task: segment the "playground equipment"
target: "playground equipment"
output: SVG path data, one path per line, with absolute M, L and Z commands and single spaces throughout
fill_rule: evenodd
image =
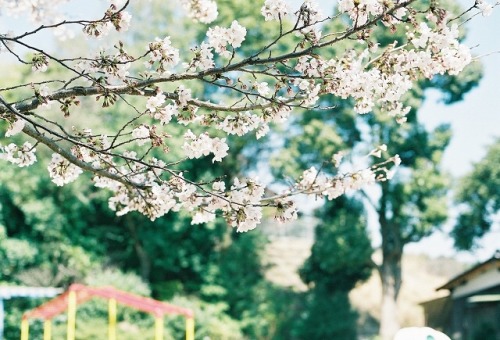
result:
M 80 284 L 73 284 L 64 293 L 32 310 L 24 313 L 21 325 L 21 340 L 28 340 L 29 336 L 29 319 L 44 319 L 44 335 L 43 340 L 51 340 L 51 332 L 52 318 L 67 310 L 68 315 L 67 324 L 67 340 L 75 340 L 76 316 L 77 305 L 85 302 L 94 297 L 100 297 L 108 300 L 108 340 L 116 340 L 116 307 L 118 303 L 155 315 L 155 340 L 163 340 L 163 318 L 165 314 L 170 314 L 183 315 L 186 319 L 186 340 L 194 340 L 194 313 L 189 309 L 180 307 L 149 298 L 135 295 L 109 287 L 102 287 L 98 288 L 85 286 Z

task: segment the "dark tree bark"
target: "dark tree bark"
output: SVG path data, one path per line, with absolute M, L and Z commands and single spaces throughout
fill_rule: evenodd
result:
M 398 317 L 399 316 L 397 302 L 402 282 L 401 270 L 402 266 L 401 262 L 402 258 L 404 243 L 402 239 L 400 226 L 390 220 L 387 216 L 387 202 L 384 192 L 380 201 L 379 220 L 382 238 L 382 263 L 379 268 L 379 274 L 381 279 L 382 289 L 381 311 L 380 334 L 382 340 L 392 340 L 395 334 L 400 328 Z
M 138 237 L 136 227 L 132 221 L 128 217 L 126 220 L 127 226 L 130 231 L 133 240 L 135 252 L 136 252 L 139 262 L 141 279 L 142 278 L 145 282 L 149 282 L 151 270 L 151 260 L 148 254 L 144 248 L 141 241 Z

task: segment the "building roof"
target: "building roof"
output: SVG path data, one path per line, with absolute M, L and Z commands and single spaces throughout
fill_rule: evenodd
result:
M 500 294 L 480 294 L 482 295 L 478 295 L 470 296 L 471 297 L 467 298 L 467 302 L 472 303 L 480 303 L 499 302 L 500 300 Z
M 444 289 L 451 290 L 467 282 L 483 273 L 492 269 L 500 270 L 500 250 L 497 250 L 494 256 L 488 260 L 475 266 L 459 275 L 455 277 L 448 282 L 442 286 L 439 287 L 435 290 L 440 290 Z

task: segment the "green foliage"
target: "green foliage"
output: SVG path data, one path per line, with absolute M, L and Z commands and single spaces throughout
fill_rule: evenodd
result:
M 330 339 L 334 339 L 353 340 L 357 339 L 356 324 L 357 314 L 351 310 L 348 296 L 348 292 L 340 290 L 334 291 L 316 286 L 309 294 L 309 298 L 306 304 L 305 312 L 299 322 L 298 331 L 299 336 L 298 339 L 309 339 L 313 340 Z
M 13 299 L 4 300 L 5 318 L 4 339 L 20 339 L 20 328 L 22 316 L 25 311 L 32 309 L 45 302 L 49 299 L 38 298 L 34 299 L 18 298 L 11 298 Z M 43 327 L 42 322 L 30 322 L 30 335 L 33 338 L 41 338 L 42 331 Z
M 347 149 L 353 146 L 360 138 L 360 133 L 357 129 L 355 120 L 356 116 L 352 109 L 348 108 L 349 102 L 339 102 L 340 106 L 336 105 L 336 107 L 330 110 L 320 111 L 311 111 L 297 115 L 294 119 L 293 127 L 286 131 L 287 137 L 285 140 L 284 148 L 271 160 L 271 165 L 273 169 L 273 174 L 279 178 L 285 178 L 289 176 L 296 178 L 307 168 L 314 166 L 321 168 L 325 171 L 333 171 L 324 162 L 330 160 L 333 154 L 339 151 Z M 345 110 L 339 115 L 335 110 Z
M 220 273 L 218 279 L 218 283 L 226 289 L 227 293 L 224 299 L 233 309 L 232 314 L 239 316 L 246 310 L 245 306 L 241 304 L 249 300 L 252 294 L 250 289 L 263 280 L 262 256 L 266 241 L 262 234 L 256 232 L 241 234 L 232 233 L 232 241 L 230 245 L 220 251 L 218 269 Z M 237 290 L 231 290 L 231 286 L 239 286 Z
M 317 216 L 321 218 L 321 222 L 315 229 L 315 242 L 312 248 L 310 257 L 306 261 L 300 270 L 300 274 L 303 281 L 308 284 L 313 284 L 318 289 L 318 293 L 322 291 L 335 292 L 339 291 L 346 292 L 350 291 L 358 281 L 367 279 L 371 273 L 371 258 L 372 250 L 366 229 L 366 220 L 364 216 L 362 204 L 350 198 L 342 197 L 327 203 L 322 209 L 317 212 Z
M 493 223 L 494 216 L 500 209 L 500 139 L 498 139 L 489 147 L 486 155 L 482 160 L 475 164 L 473 170 L 461 180 L 455 200 L 463 208 L 458 217 L 452 233 L 455 240 L 455 247 L 459 249 L 470 249 L 474 247 L 477 240 L 490 230 Z
M 328 203 L 316 213 L 322 222 L 315 229 L 315 242 L 312 248 L 310 257 L 306 261 L 299 272 L 303 281 L 313 288 L 306 293 L 305 310 L 301 317 L 297 331 L 299 339 L 356 339 L 356 322 L 357 316 L 351 309 L 347 293 L 360 281 L 365 280 L 371 275 L 372 266 L 371 261 L 372 248 L 366 230 L 366 219 L 364 215 L 363 207 L 360 202 L 348 197 L 341 197 Z
M 0 270 L 2 281 L 10 277 L 14 274 L 32 265 L 35 261 L 37 249 L 31 245 L 28 241 L 17 239 L 7 239 L 6 237 L 4 228 L 0 225 L 0 263 L 2 263 Z
M 171 301 L 189 293 L 196 309 L 197 333 L 217 339 L 244 338 L 243 332 L 257 339 L 273 332 L 272 317 L 265 300 L 269 298 L 264 280 L 260 254 L 266 241 L 259 233 L 237 234 L 221 221 L 205 225 L 191 226 L 189 215 L 172 213 L 153 223 L 141 215 L 132 213 L 119 218 L 107 208 L 106 194 L 81 185 L 79 181 L 60 189 L 46 179 L 46 170 L 41 162 L 28 169 L 18 169 L 15 175 L 16 181 L 8 180 L 15 177 L 9 168 L 0 175 L 0 223 L 4 225 L 0 246 L 0 255 L 2 260 L 8 256 L 9 266 L 2 266 L 2 271 L 6 272 L 2 279 L 14 284 L 41 286 L 66 286 L 74 281 L 94 285 L 112 285 L 120 289 L 148 296 L 151 291 L 156 298 Z M 78 335 L 83 339 L 101 338 L 106 332 L 107 305 L 103 300 L 95 299 L 78 308 Z M 150 334 L 153 326 L 151 317 L 127 308 L 119 307 L 119 332 L 125 339 Z M 13 317 L 7 320 L 9 333 L 18 338 L 20 317 L 23 311 L 36 306 L 25 299 L 17 299 L 6 308 Z M 182 318 L 175 318 L 166 323 L 166 334 L 175 339 L 184 331 Z M 54 336 L 65 337 L 64 316 L 61 321 L 54 321 Z M 212 170 L 201 161 L 195 161 L 186 169 L 199 172 Z M 30 332 L 34 335 L 40 334 L 41 326 L 35 322 Z
M 244 339 L 245 337 L 241 329 L 241 325 L 236 319 L 232 318 L 226 313 L 223 305 L 211 303 L 207 303 L 195 298 L 189 297 L 177 297 L 170 301 L 174 304 L 184 306 L 193 310 L 195 315 L 196 339 L 219 339 L 223 340 Z M 183 317 L 170 316 L 165 318 L 165 324 L 168 324 L 172 334 L 176 334 L 175 338 L 181 339 L 185 328 L 185 322 Z
M 82 318 L 79 309 L 77 312 L 76 333 L 77 339 L 87 340 L 96 339 L 105 339 L 108 331 L 107 319 L 105 317 L 95 318 Z M 121 331 L 124 326 L 123 324 L 119 324 L 117 328 L 117 336 L 119 339 L 132 340 L 141 334 L 148 334 L 151 339 L 153 335 L 150 329 L 141 329 L 134 325 L 126 325 L 126 332 Z M 62 319 L 63 320 L 54 320 L 52 328 L 53 337 L 56 338 L 65 339 L 67 332 L 67 327 L 66 320 Z

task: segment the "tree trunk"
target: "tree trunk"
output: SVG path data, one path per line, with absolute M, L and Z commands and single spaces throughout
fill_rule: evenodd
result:
M 389 256 L 384 255 L 382 264 L 380 268 L 380 274 L 382 286 L 381 316 L 380 325 L 380 335 L 382 340 L 392 340 L 400 327 L 398 317 L 399 316 L 398 311 L 397 301 L 402 281 L 401 276 L 401 263 L 402 251 L 393 250 L 395 251 Z
M 149 282 L 150 275 L 151 271 L 151 261 L 149 256 L 145 250 L 140 242 L 136 240 L 134 245 L 136 250 L 137 255 L 139 259 L 140 267 L 140 271 L 141 277 L 144 281 Z
M 141 277 L 144 281 L 149 282 L 150 275 L 151 271 L 151 260 L 148 254 L 145 250 L 140 239 L 137 234 L 136 228 L 133 222 L 132 223 L 128 217 L 126 221 L 127 226 L 131 234 L 134 244 L 134 248 L 138 257 L 140 268 L 140 273 Z
M 379 218 L 382 240 L 382 263 L 379 269 L 382 287 L 381 313 L 380 326 L 380 334 L 381 340 L 393 340 L 395 334 L 400 328 L 398 317 L 399 317 L 397 301 L 402 282 L 401 271 L 402 264 L 401 263 L 404 243 L 402 239 L 401 230 L 400 226 L 392 221 L 388 216 L 388 209 L 387 186 L 382 185 L 382 196 L 380 201 Z

